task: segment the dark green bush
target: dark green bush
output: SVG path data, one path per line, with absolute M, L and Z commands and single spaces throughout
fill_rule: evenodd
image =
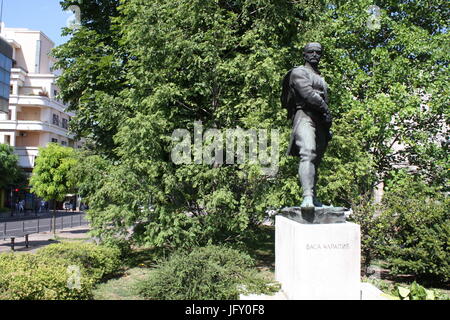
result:
M 256 292 L 261 293 L 268 293 L 276 291 L 277 287 L 259 275 L 256 269 L 252 269 L 254 263 L 251 257 L 237 250 L 221 246 L 212 246 L 198 247 L 189 252 L 179 251 L 171 255 L 169 259 L 160 263 L 157 269 L 145 280 L 138 285 L 138 291 L 144 298 L 159 300 L 208 300 L 237 299 L 240 293 Z
M 353 207 L 354 213 L 350 218 L 361 226 L 361 238 L 363 266 L 368 267 L 374 258 L 381 258 L 387 262 L 387 266 L 392 274 L 411 274 L 418 280 L 444 284 L 450 280 L 450 215 L 449 200 L 444 193 L 413 176 L 400 170 L 392 180 L 387 183 L 382 203 L 374 204 L 366 199 L 362 201 Z
M 0 255 L 0 300 L 75 300 L 88 299 L 92 298 L 93 279 L 81 272 L 79 287 L 69 286 L 72 274 L 67 270 L 66 261 L 55 257 L 50 258 L 29 253 L 21 254 L 5 253 Z
M 391 194 L 386 197 L 387 210 L 384 214 L 392 220 L 390 235 L 386 245 L 382 249 L 392 274 L 412 274 L 420 279 L 443 283 L 450 281 L 450 215 L 449 200 L 445 196 L 437 194 L 431 198 L 419 194 L 411 195 L 407 198 L 405 194 Z
M 416 175 L 412 175 L 404 170 L 393 171 L 385 187 L 385 194 L 383 200 L 383 213 L 384 229 L 377 238 L 379 251 L 388 263 L 388 267 L 392 274 L 410 274 L 423 283 L 428 282 L 444 284 L 450 280 L 450 216 L 449 199 L 439 188 L 433 186 Z
M 107 276 L 112 275 L 117 272 L 121 265 L 120 250 L 117 248 L 108 247 L 84 242 L 61 242 L 63 243 L 54 244 L 44 247 L 37 252 L 37 255 L 50 259 L 53 257 L 58 257 L 64 260 L 66 265 L 76 265 L 85 270 L 89 277 L 93 278 L 94 281 L 97 282 Z

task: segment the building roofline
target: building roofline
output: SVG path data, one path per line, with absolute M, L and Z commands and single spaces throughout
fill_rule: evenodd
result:
M 20 49 L 21 47 L 21 46 L 16 40 L 12 39 L 8 39 L 2 38 L 4 39 L 12 46 L 17 49 Z
M 14 28 L 6 27 L 1 30 L 4 31 L 12 31 L 20 33 L 38 33 L 44 37 L 48 40 L 55 46 L 55 42 L 48 37 L 43 31 L 38 30 L 34 30 L 26 28 Z

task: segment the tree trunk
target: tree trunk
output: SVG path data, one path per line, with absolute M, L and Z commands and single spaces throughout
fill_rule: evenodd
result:
M 53 200 L 53 228 L 52 226 L 54 237 L 56 233 L 56 200 Z

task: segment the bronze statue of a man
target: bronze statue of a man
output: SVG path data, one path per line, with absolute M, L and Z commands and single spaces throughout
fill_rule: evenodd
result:
M 302 210 L 306 208 L 324 207 L 316 197 L 316 186 L 318 175 L 318 169 L 326 149 L 331 136 L 330 129 L 332 121 L 330 112 L 328 106 L 328 101 L 327 84 L 321 76 L 318 67 L 319 62 L 322 55 L 322 47 L 320 43 L 313 42 L 305 45 L 303 54 L 305 62 L 304 66 L 296 67 L 290 70 L 283 79 L 283 85 L 281 98 L 283 107 L 288 108 L 288 117 L 293 120 L 293 129 L 288 150 L 288 155 L 296 156 L 300 158 L 299 169 L 299 177 L 303 192 L 303 200 L 301 206 Z

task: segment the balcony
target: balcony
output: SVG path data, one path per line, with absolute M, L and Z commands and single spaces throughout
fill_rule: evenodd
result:
M 13 105 L 25 106 L 25 107 L 29 106 L 33 106 L 48 107 L 67 114 L 70 116 L 74 116 L 74 114 L 70 112 L 66 112 L 64 104 L 44 96 L 22 95 L 10 95 L 9 103 Z
M 22 83 L 24 83 L 28 72 L 24 69 L 21 67 L 16 67 L 11 69 L 11 80 L 17 80 L 21 82 Z
M 0 120 L 0 129 L 7 131 L 40 131 L 49 132 L 63 136 L 66 136 L 73 139 L 73 135 L 69 134 L 67 129 L 61 127 L 56 125 L 51 124 L 46 121 L 40 121 L 18 120 Z

